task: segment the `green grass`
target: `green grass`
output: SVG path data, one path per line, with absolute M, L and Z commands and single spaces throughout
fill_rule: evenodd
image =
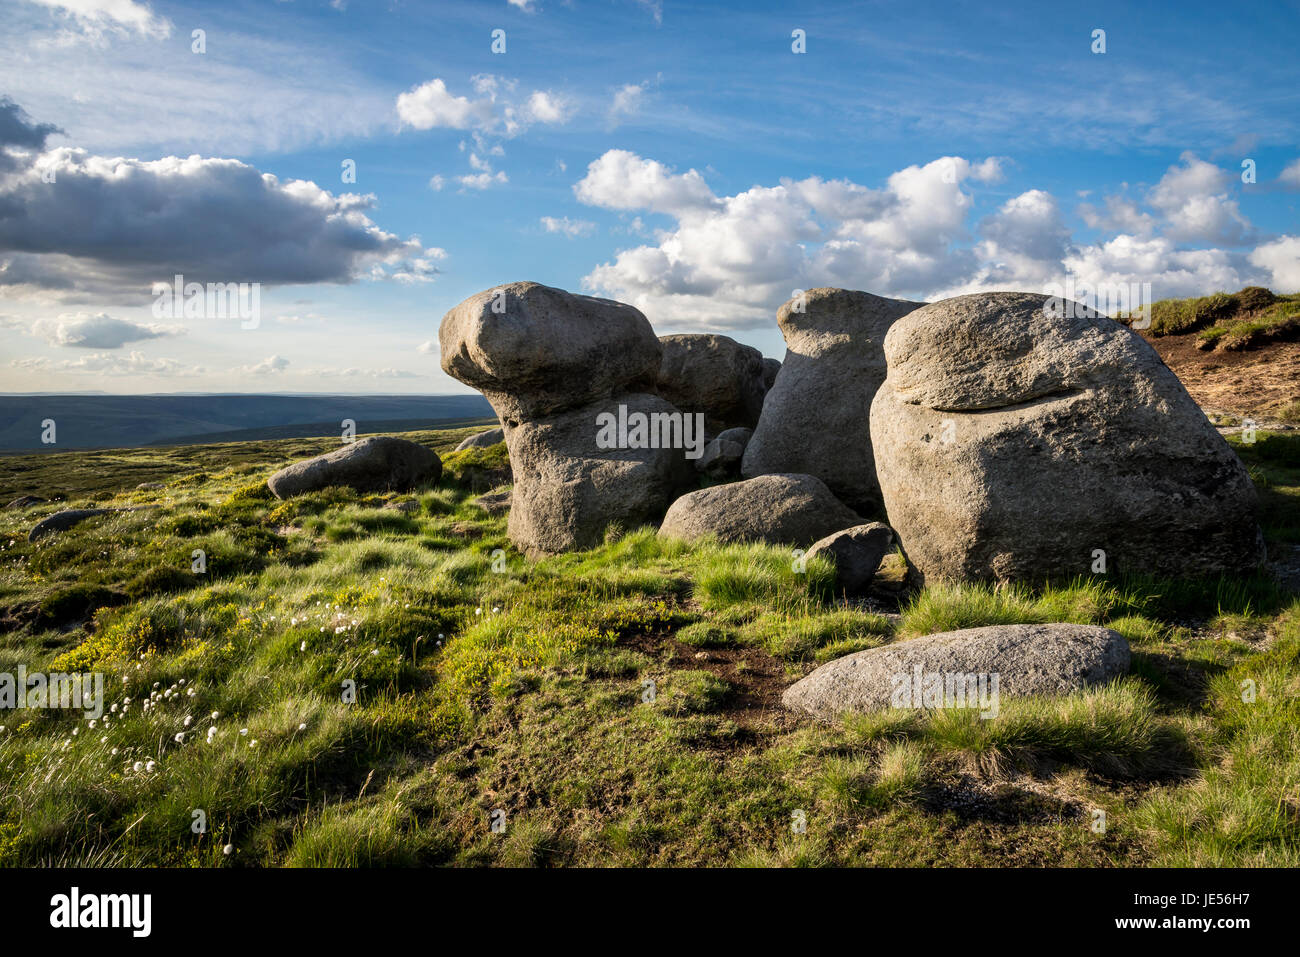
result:
M 1155 301 L 1150 308 L 1150 334 L 1156 336 L 1181 335 L 1196 332 L 1203 348 L 1248 349 L 1272 340 L 1294 338 L 1300 334 L 1300 294 L 1277 295 L 1261 287 L 1247 287 L 1235 293 L 1217 292 L 1208 296 Z
M 504 465 L 501 447 L 457 458 L 441 483 L 404 494 L 360 495 L 337 487 L 280 503 L 263 492 L 266 475 L 295 457 L 321 450 L 301 439 L 194 449 L 99 453 L 92 477 L 77 452 L 1 459 L 0 483 L 60 492 L 65 501 L 0 514 L 0 670 L 97 669 L 113 709 L 96 727 L 63 710 L 0 712 L 0 864 L 126 866 L 697 865 L 806 866 L 1297 864 L 1300 605 L 1265 577 L 1190 582 L 1090 579 L 1007 588 L 933 586 L 902 598 L 895 616 L 837 599 L 825 561 L 799 570 L 789 550 L 752 545 L 682 544 L 645 529 L 614 529 L 600 548 L 528 562 L 508 545 L 504 520 L 477 508 L 467 469 Z M 1130 639 L 1134 673 L 1117 683 L 1066 697 L 1002 701 L 996 719 L 968 711 L 888 711 L 820 727 L 782 711 L 779 692 L 826 659 L 936 631 L 989 624 L 1050 621 L 1105 623 Z M 1300 540 L 1300 447 L 1292 436 L 1266 434 L 1238 448 L 1261 488 L 1271 548 Z M 60 507 L 92 501 L 162 507 L 94 521 L 32 544 L 25 540 L 30 525 Z M 422 437 L 445 456 L 471 430 Z M 141 475 L 163 467 L 163 490 L 135 491 Z M 1104 835 L 1088 827 L 1094 809 L 1107 811 Z M 192 572 L 193 549 L 206 551 L 207 573 Z M 1259 689 L 1253 704 L 1240 702 L 1242 681 Z M 208 831 L 193 832 L 195 810 L 205 811 Z

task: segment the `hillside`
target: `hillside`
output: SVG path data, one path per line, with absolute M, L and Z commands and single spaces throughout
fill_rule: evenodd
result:
M 1299 865 L 1300 604 L 1267 576 L 1193 583 L 1095 577 L 1028 588 L 932 587 L 915 594 L 902 589 L 899 558 L 866 602 L 837 599 L 822 559 L 796 575 L 783 548 L 683 544 L 644 530 L 613 530 L 599 548 L 528 562 L 508 547 L 504 517 L 488 514 L 461 481 L 474 457 L 449 455 L 467 429 L 407 434 L 440 452 L 447 468 L 441 483 L 406 494 L 359 494 L 334 487 L 280 503 L 264 486 L 271 470 L 338 444 L 332 438 L 2 458 L 0 498 L 29 492 L 66 501 L 0 511 L 0 669 L 101 670 L 112 711 L 96 727 L 58 709 L 5 714 L 0 732 L 0 864 L 225 866 L 402 864 L 695 865 Z M 1105 622 L 1133 645 L 1133 675 L 1065 698 L 1007 700 L 998 721 L 981 721 L 974 711 L 886 712 L 834 727 L 809 724 L 779 706 L 781 689 L 825 660 L 900 639 L 955 628 L 1022 621 Z M 1300 437 L 1264 433 L 1252 447 L 1236 445 L 1265 497 L 1265 532 L 1275 559 L 1300 540 Z M 60 506 L 155 506 L 91 521 L 32 543 L 29 528 Z M 193 550 L 206 552 L 207 573 L 192 573 Z M 206 812 L 207 833 L 192 832 L 194 809 Z M 1245 705 L 1239 688 L 1250 679 L 1260 696 Z M 355 681 L 356 703 L 341 701 L 342 682 Z
M 358 433 L 449 427 L 495 417 L 482 395 L 394 396 L 211 394 L 131 395 L 78 394 L 74 395 L 0 395 L 0 451 L 50 451 L 60 449 L 117 448 L 312 436 L 337 433 L 344 418 L 354 420 Z M 46 419 L 56 422 L 56 441 L 52 446 L 41 441 Z
M 1238 292 L 1185 299 L 1159 301 L 1153 304 L 1151 328 L 1142 332 L 1204 410 L 1213 417 L 1234 421 L 1253 416 L 1258 422 L 1300 423 L 1300 294 L 1279 296 L 1258 287 L 1249 287 Z

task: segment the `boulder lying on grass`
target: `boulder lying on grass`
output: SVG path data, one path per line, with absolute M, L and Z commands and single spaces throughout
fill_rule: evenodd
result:
M 787 345 L 786 358 L 763 405 L 762 413 L 744 457 L 741 473 L 746 477 L 776 473 L 806 473 L 818 477 L 845 503 L 866 515 L 880 505 L 867 413 L 877 388 L 885 378 L 886 366 L 882 343 L 891 323 L 924 304 L 842 289 L 822 288 L 808 291 L 802 301 L 790 300 L 778 310 L 778 323 Z
M 847 713 L 877 711 L 892 708 L 973 708 L 995 717 L 999 698 L 1064 694 L 1109 681 L 1128 672 L 1131 654 L 1126 640 L 1116 632 L 1102 627 L 1071 624 L 1031 624 L 980 627 L 925 636 L 851 654 L 821 666 L 786 690 L 781 700 L 788 709 L 808 713 L 823 721 L 832 721 Z
M 1177 578 L 1251 570 L 1265 558 L 1255 491 L 1243 465 L 1154 350 L 1131 330 L 1078 304 L 1022 293 L 990 293 L 955 297 L 917 310 L 895 323 L 884 340 L 889 373 L 872 403 L 870 419 L 876 466 L 889 519 L 912 565 L 927 579 L 1031 581 L 1119 571 Z
M 836 568 L 836 589 L 849 594 L 863 594 L 870 588 L 873 578 L 883 559 L 893 547 L 894 535 L 889 526 L 879 523 L 867 523 L 838 531 L 815 542 L 806 553 L 807 560 L 817 556 L 826 557 Z
M 65 509 L 48 516 L 33 527 L 28 536 L 28 541 L 34 541 L 51 534 L 66 531 L 87 520 L 98 516 L 156 508 L 156 506 L 133 506 L 129 507 L 112 508 Z
M 774 474 L 698 490 L 676 500 L 668 510 L 660 529 L 660 535 L 694 541 L 714 535 L 720 543 L 749 542 L 803 546 L 841 529 L 861 524 L 861 517 L 837 499 L 819 479 L 805 474 Z
M 454 451 L 458 452 L 473 448 L 487 448 L 505 441 L 504 429 L 496 428 L 474 434 L 464 439 L 461 443 L 457 445 Z
M 272 493 L 281 499 L 314 491 L 331 486 L 345 486 L 360 492 L 408 491 L 420 482 L 437 482 L 441 475 L 442 467 L 439 457 L 431 450 L 415 442 L 390 436 L 371 436 L 343 446 L 335 450 L 289 466 L 272 475 L 266 482 Z

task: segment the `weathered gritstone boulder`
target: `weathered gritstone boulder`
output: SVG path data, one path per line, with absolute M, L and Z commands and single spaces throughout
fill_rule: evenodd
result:
M 744 541 L 805 546 L 837 530 L 861 524 L 861 518 L 831 494 L 830 490 L 816 477 L 800 474 L 775 474 L 695 491 L 676 500 L 664 518 L 660 535 L 694 541 L 713 534 L 723 544 Z
M 442 370 L 484 393 L 506 427 L 607 398 L 619 392 L 650 391 L 660 367 L 661 346 L 645 316 L 634 307 L 614 301 L 578 295 L 532 282 L 517 282 L 486 290 L 463 301 L 444 316 L 439 331 Z
M 358 440 L 335 450 L 281 469 L 269 478 L 267 484 L 273 494 L 282 499 L 332 486 L 346 486 L 361 492 L 407 491 L 422 481 L 437 482 L 442 472 L 441 461 L 433 451 L 415 442 L 388 436 L 373 436 Z
M 837 531 L 814 543 L 808 550 L 805 557 L 809 559 L 819 555 L 829 559 L 835 567 L 837 588 L 851 594 L 860 594 L 867 591 L 877 570 L 886 554 L 893 548 L 894 536 L 889 526 L 879 523 L 869 523 Z
M 770 357 L 764 357 L 763 362 L 763 381 L 765 393 L 770 391 L 774 385 L 783 363 L 778 360 Z
M 548 417 L 527 421 L 507 429 L 507 443 L 515 477 L 508 526 L 509 539 L 527 554 L 544 554 L 591 547 L 602 542 L 607 525 L 615 521 L 627 528 L 658 523 L 671 502 L 696 481 L 693 468 L 681 448 L 600 447 L 598 417 L 605 413 L 617 417 L 622 405 L 629 419 L 637 415 L 682 415 L 677 409 L 658 396 L 630 393 Z
M 832 721 L 845 714 L 901 708 L 967 707 L 995 716 L 999 698 L 1066 694 L 1119 677 L 1129 671 L 1130 653 L 1126 639 L 1108 628 L 1072 624 L 994 625 L 929 635 L 851 654 L 823 665 L 785 691 L 781 701 L 789 709 L 808 713 L 823 721 Z
M 953 298 L 921 308 L 894 325 L 884 341 L 890 374 L 873 401 L 870 419 L 878 473 L 889 520 L 913 566 L 926 578 L 961 580 L 1030 580 L 1119 570 L 1175 577 L 1250 570 L 1265 558 L 1255 490 L 1243 466 L 1152 347 L 1122 325 L 1070 302 L 1048 314 L 1045 295 L 990 293 Z
M 490 515 L 496 515 L 503 514 L 509 511 L 511 503 L 512 491 L 508 489 L 485 494 L 473 499 L 473 503 L 479 506 Z
M 35 505 L 43 503 L 45 499 L 30 495 L 23 495 L 9 502 L 5 507 L 7 509 L 19 509 L 28 508 Z
M 882 342 L 891 323 L 924 304 L 890 299 L 863 292 L 820 287 L 806 292 L 804 312 L 794 312 L 795 300 L 783 304 L 777 320 L 787 345 L 786 357 L 766 398 L 760 419 L 744 458 L 741 473 L 746 477 L 772 473 L 809 473 L 821 479 L 844 502 L 866 515 L 880 504 L 867 415 L 871 401 L 886 372 Z
M 89 519 L 106 515 L 152 509 L 158 506 L 131 506 L 127 507 L 93 508 L 85 509 L 67 509 L 54 513 L 36 524 L 29 533 L 28 540 L 34 541 L 51 534 L 66 531 Z
M 471 435 L 464 440 L 453 450 L 457 452 L 472 448 L 487 448 L 505 441 L 504 429 L 496 428 Z
M 711 434 L 734 428 L 752 428 L 758 421 L 766 391 L 763 379 L 764 363 L 761 353 L 726 336 L 708 334 L 660 336 L 663 356 L 656 384 L 658 394 L 686 413 L 704 413 L 706 428 Z
M 723 431 L 705 445 L 703 455 L 695 461 L 696 470 L 712 479 L 720 481 L 738 477 L 745 449 L 752 435 L 752 430 L 745 428 L 734 428 Z

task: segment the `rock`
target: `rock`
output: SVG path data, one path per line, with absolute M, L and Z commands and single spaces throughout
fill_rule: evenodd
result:
M 867 591 L 884 557 L 893 547 L 894 537 L 891 528 L 881 523 L 868 523 L 832 533 L 813 544 L 806 553 L 805 558 L 821 556 L 830 560 L 835 567 L 837 589 L 850 594 L 861 594 Z
M 733 428 L 752 428 L 758 420 L 766 390 L 763 381 L 763 357 L 757 350 L 723 335 L 694 334 L 660 336 L 663 356 L 656 384 L 657 393 L 685 413 L 704 413 L 707 432 L 714 433 Z
M 627 528 L 658 523 L 666 508 L 683 490 L 695 484 L 694 470 L 681 448 L 599 448 L 597 417 L 603 413 L 617 414 L 621 404 L 629 414 L 681 413 L 660 397 L 632 393 L 507 428 L 507 442 L 515 476 L 508 526 L 510 540 L 527 554 L 544 554 L 594 546 L 603 541 L 606 526 L 615 521 Z
M 158 482 L 146 482 L 144 483 L 140 483 L 134 488 L 139 491 L 155 491 L 165 489 L 165 484 Z
M 389 502 L 384 504 L 382 508 L 388 510 L 392 510 L 404 513 L 415 513 L 420 511 L 420 503 L 415 500 L 402 500 L 404 501 Z
M 771 390 L 783 364 L 779 360 L 769 357 L 764 357 L 763 362 L 763 373 L 762 375 L 765 394 Z
M 28 541 L 34 541 L 47 535 L 68 530 L 89 519 L 100 516 L 156 508 L 156 506 L 136 506 L 130 507 L 75 509 L 65 509 L 48 516 L 32 528 L 28 536 Z
M 506 427 L 601 400 L 619 393 L 652 388 L 661 363 L 661 346 L 645 316 L 634 307 L 614 301 L 578 295 L 532 282 L 515 282 L 484 291 L 463 301 L 444 316 L 439 331 L 443 371 L 484 393 Z
M 683 496 L 673 503 L 663 521 L 659 534 L 694 541 L 713 534 L 722 543 L 748 541 L 804 546 L 835 531 L 861 524 L 861 518 L 832 495 L 828 488 L 816 477 L 799 474 L 775 474 L 699 490 Z
M 6 509 L 14 509 L 27 508 L 38 504 L 42 504 L 45 500 L 36 496 L 28 495 L 23 495 L 11 501 L 6 505 Z
M 765 401 L 762 414 L 742 463 L 742 473 L 746 478 L 773 473 L 807 473 L 820 478 L 844 503 L 866 515 L 878 509 L 879 495 L 867 415 L 873 397 L 886 372 L 882 342 L 890 324 L 923 304 L 841 289 L 819 288 L 805 293 L 805 312 L 795 312 L 793 300 L 782 305 L 777 319 L 787 345 L 786 358 Z
M 1252 569 L 1265 558 L 1255 491 L 1243 465 L 1155 352 L 1138 334 L 1075 303 L 1047 315 L 1045 295 L 991 293 L 957 297 L 921 308 L 894 325 L 884 341 L 890 372 L 872 404 L 870 419 L 878 473 L 889 520 L 913 566 L 927 579 L 1043 581 L 1048 578 L 1124 571 L 1170 577 L 1191 577 Z
M 739 477 L 740 466 L 745 450 L 753 431 L 744 427 L 724 430 L 706 445 L 702 456 L 694 462 L 696 469 L 707 477 L 716 481 L 731 480 Z
M 897 707 L 962 707 L 959 695 L 970 689 L 964 705 L 995 717 L 998 698 L 1065 694 L 1108 681 L 1129 671 L 1130 653 L 1126 639 L 1112 630 L 1095 626 L 1068 624 L 1029 624 L 980 627 L 925 636 L 851 654 L 821 666 L 786 690 L 781 700 L 788 709 L 809 713 L 824 721 L 833 721 L 846 713 L 876 711 Z M 939 681 L 947 694 L 931 697 Z M 982 698 L 976 692 L 981 675 L 984 679 Z
M 504 429 L 496 428 L 471 435 L 464 440 L 453 450 L 457 452 L 472 448 L 487 448 L 505 441 Z
M 408 491 L 420 482 L 437 482 L 442 472 L 441 461 L 433 451 L 415 442 L 390 436 L 371 436 L 343 446 L 335 450 L 289 466 L 272 475 L 267 483 L 273 494 L 282 499 L 332 486 L 345 486 L 361 492 Z
M 488 514 L 493 515 L 503 514 L 509 511 L 511 503 L 512 491 L 508 489 L 500 491 L 492 492 L 477 497 L 472 502 L 485 510 Z

